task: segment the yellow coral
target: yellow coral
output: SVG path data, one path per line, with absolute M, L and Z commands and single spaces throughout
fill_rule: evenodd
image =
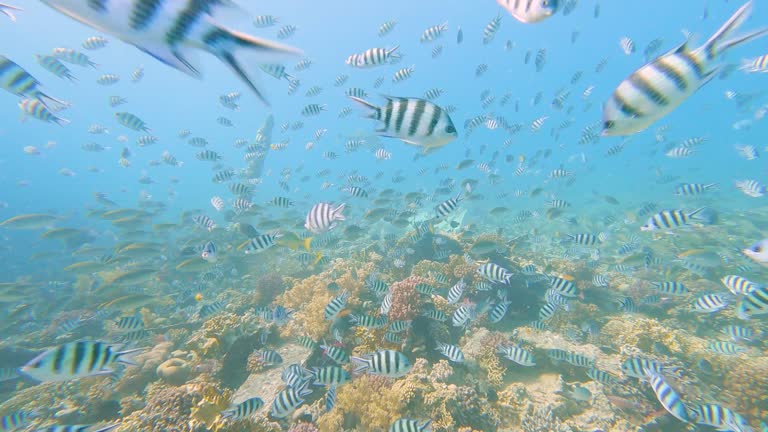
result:
M 610 320 L 602 327 L 601 336 L 606 342 L 619 347 L 628 345 L 639 349 L 645 352 L 652 352 L 652 345 L 656 342 L 661 342 L 674 353 L 681 353 L 687 356 L 694 354 L 706 352 L 708 343 L 703 339 L 677 329 L 663 325 L 656 319 L 638 316 L 622 316 Z
M 324 319 L 324 311 L 326 306 L 335 294 L 326 289 L 330 280 L 328 272 L 324 272 L 319 275 L 313 275 L 301 280 L 291 279 L 292 287 L 276 298 L 276 302 L 284 307 L 295 310 L 293 317 L 280 331 L 283 336 L 295 336 L 307 335 L 317 340 L 328 334 L 330 322 Z

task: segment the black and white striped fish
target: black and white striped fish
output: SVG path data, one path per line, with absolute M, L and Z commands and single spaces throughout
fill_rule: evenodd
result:
M 342 213 L 346 205 L 343 203 L 335 207 L 329 203 L 321 202 L 313 206 L 308 213 L 305 220 L 305 228 L 309 231 L 315 234 L 320 234 L 329 231 L 336 227 L 337 223 L 336 221 L 342 221 L 346 220 L 344 215 Z
M 246 34 L 227 27 L 222 21 L 226 17 L 239 12 L 231 2 L 219 0 L 158 0 L 150 2 L 138 0 L 43 0 L 45 4 L 75 20 L 118 38 L 137 47 L 162 62 L 194 77 L 201 76 L 199 66 L 193 59 L 191 51 L 195 48 L 203 49 L 228 65 L 234 72 L 260 99 L 265 100 L 248 72 L 258 64 L 279 63 L 287 57 L 298 54 L 297 50 Z
M 253 397 L 231 407 L 221 412 L 221 414 L 223 419 L 241 419 L 249 417 L 257 411 L 264 405 L 264 401 L 258 397 Z
M 351 357 L 357 366 L 354 372 L 365 371 L 372 375 L 379 375 L 391 378 L 398 378 L 407 374 L 412 369 L 412 364 L 408 358 L 401 352 L 393 350 L 381 350 L 376 352 L 364 355 L 363 357 Z
M 539 22 L 553 15 L 557 12 L 559 6 L 560 0 L 497 0 L 497 3 L 506 9 L 514 18 L 523 23 L 534 23 Z
M 749 0 L 707 41 L 700 47 L 691 51 L 685 43 L 636 70 L 616 88 L 612 96 L 603 106 L 603 135 L 617 136 L 630 135 L 644 130 L 671 112 L 717 74 L 718 70 L 713 64 L 722 53 L 735 46 L 768 33 L 765 29 L 739 36 L 731 36 L 748 18 L 752 10 L 753 2 Z
M 705 209 L 704 207 L 688 212 L 679 209 L 671 210 L 664 210 L 651 216 L 646 223 L 646 224 L 640 227 L 640 231 L 650 231 L 677 228 L 687 226 L 692 222 L 701 219 L 697 216 Z
M 397 50 L 399 49 L 399 45 L 391 49 L 383 48 L 371 48 L 358 55 L 357 62 L 354 66 L 361 68 L 369 68 L 385 64 L 398 57 Z
M 272 404 L 271 415 L 276 418 L 283 418 L 289 415 L 304 403 L 304 397 L 311 393 L 311 389 L 288 387 L 277 394 Z
M 678 419 L 684 422 L 690 422 L 692 419 L 687 408 L 682 401 L 677 393 L 667 382 L 663 376 L 659 373 L 650 369 L 646 369 L 646 374 L 655 393 L 659 401 L 666 411 Z
M 398 138 L 406 143 L 422 147 L 425 151 L 446 145 L 455 139 L 459 135 L 448 113 L 437 105 L 423 99 L 415 98 L 404 98 L 388 97 L 385 106 L 376 106 L 360 98 L 350 97 L 355 101 L 372 110 L 368 117 L 383 122 L 383 127 L 375 131 L 381 136 Z
M 464 363 L 464 354 L 458 346 L 454 345 L 437 342 L 436 350 L 448 358 L 449 361 L 456 363 Z
M 36 380 L 43 382 L 52 382 L 67 381 L 95 375 L 107 374 L 113 372 L 108 368 L 115 363 L 134 364 L 129 360 L 122 357 L 135 352 L 143 350 L 143 348 L 123 351 L 117 351 L 116 346 L 108 343 L 96 341 L 79 341 L 67 343 L 48 350 L 31 360 L 21 368 L 20 372 Z

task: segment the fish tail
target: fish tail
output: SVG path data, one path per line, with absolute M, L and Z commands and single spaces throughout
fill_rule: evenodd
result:
M 707 53 L 708 58 L 712 59 L 720 52 L 737 44 L 746 41 L 741 38 L 731 41 L 726 42 L 726 38 L 728 37 L 744 23 L 749 17 L 752 11 L 753 5 L 752 0 L 749 0 L 732 15 L 723 25 L 720 29 L 709 38 L 703 46 L 702 50 Z
M 70 107 L 71 105 L 69 102 L 57 99 L 46 94 L 42 92 L 37 92 L 33 97 L 38 100 L 46 106 L 49 110 L 54 111 L 58 111 Z
M 313 266 L 317 264 L 322 258 L 323 256 L 322 252 L 318 252 L 316 255 L 316 257 L 312 264 Z
M 132 358 L 132 354 L 139 352 L 147 351 L 147 348 L 136 348 L 134 349 L 126 350 L 115 353 L 116 357 L 116 361 L 127 365 L 131 365 L 135 366 L 137 365 Z
M 313 239 L 313 237 L 309 237 L 303 240 L 303 246 L 305 250 L 309 251 L 311 246 L 311 243 Z M 319 258 L 318 259 L 319 261 Z
M 256 37 L 218 25 L 214 23 L 214 28 L 206 34 L 203 40 L 209 51 L 229 66 L 234 72 L 265 104 L 269 105 L 263 95 L 254 82 L 255 76 L 249 75 L 248 71 L 256 68 L 261 64 L 280 63 L 288 58 L 300 55 L 300 51 L 294 48 Z
M 381 119 L 381 108 L 369 102 L 357 97 L 353 96 L 349 96 L 352 100 L 365 107 L 373 111 L 367 116 L 374 119 Z
M 61 126 L 65 126 L 70 123 L 70 120 L 62 118 L 57 116 L 53 116 L 52 121 L 56 123 Z
M 697 209 L 696 209 L 690 213 L 688 215 L 689 218 L 694 219 L 699 219 L 701 218 L 697 215 L 706 209 L 706 207 L 701 207 Z

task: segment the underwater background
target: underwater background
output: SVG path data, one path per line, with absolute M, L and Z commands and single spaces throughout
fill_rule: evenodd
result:
M 731 0 L 555 1 L 553 15 L 529 23 L 494 1 L 242 1 L 236 13 L 215 15 L 228 2 L 167 0 L 24 1 L 0 7 L 0 53 L 14 64 L 0 66 L 0 237 L 0 430 L 233 431 L 599 431 L 768 430 L 767 259 L 758 247 L 766 236 L 765 174 L 768 37 L 713 54 L 696 80 L 691 69 L 659 91 L 635 70 L 699 48 L 744 4 Z M 105 16 L 173 4 L 194 4 L 211 15 L 204 25 L 222 24 L 302 51 L 283 63 L 247 64 L 247 71 L 269 106 L 220 57 L 203 52 L 221 49 L 186 33 L 183 51 L 203 75 L 197 80 L 147 54 L 168 39 L 135 48 L 101 25 L 103 33 L 55 10 L 56 4 L 89 7 L 103 3 Z M 668 89 L 691 89 L 680 106 L 632 136 L 604 136 L 607 101 L 621 99 L 629 113 L 625 83 L 642 88 L 660 110 L 680 98 Z M 46 94 L 66 103 L 62 111 L 18 90 L 17 67 L 35 79 Z M 422 133 L 427 123 L 414 115 L 418 103 L 455 125 L 455 134 Z M 758 0 L 736 36 L 767 27 L 768 5 Z M 385 119 L 365 116 L 394 102 L 397 121 L 413 128 L 407 135 Z M 152 20 L 148 28 L 179 17 L 171 13 Z M 20 101 L 40 102 L 32 113 Z

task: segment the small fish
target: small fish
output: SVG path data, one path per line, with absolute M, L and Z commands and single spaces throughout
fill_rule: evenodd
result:
M 398 98 L 388 97 L 385 105 L 381 107 L 372 104 L 362 99 L 352 97 L 350 98 L 372 111 L 368 117 L 383 122 L 383 128 L 376 131 L 383 136 L 398 138 L 407 143 L 421 147 L 426 150 L 443 146 L 457 138 L 458 133 L 449 115 L 440 107 L 424 99 L 410 98 Z M 402 117 L 402 121 L 394 121 Z
M 343 221 L 347 219 L 345 217 L 342 213 L 346 205 L 343 203 L 334 207 L 333 204 L 322 202 L 313 206 L 308 213 L 305 220 L 305 228 L 309 231 L 316 234 L 321 234 L 331 230 L 337 226 L 337 221 Z
M 223 419 L 241 419 L 250 417 L 257 412 L 260 408 L 264 406 L 264 401 L 258 397 L 254 397 L 248 399 L 225 410 L 221 414 Z
M 381 350 L 374 353 L 364 355 L 363 357 L 352 357 L 352 359 L 357 365 L 355 372 L 365 371 L 369 374 L 375 375 L 379 375 L 390 378 L 398 378 L 407 374 L 411 370 L 412 365 L 408 358 L 399 351 L 389 350 Z
M 514 18 L 521 22 L 530 24 L 539 22 L 553 16 L 557 11 L 562 0 L 528 0 L 524 1 L 516 0 L 497 0 L 497 3 L 507 10 Z

